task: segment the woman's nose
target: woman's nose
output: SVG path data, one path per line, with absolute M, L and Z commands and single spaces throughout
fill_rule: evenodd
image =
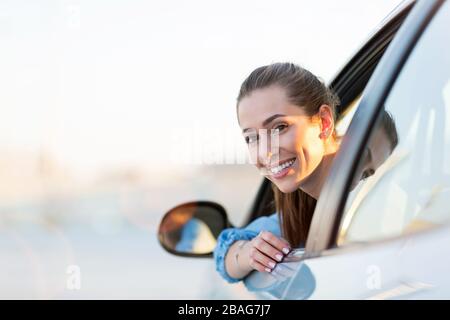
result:
M 259 135 L 258 144 L 258 162 L 259 162 L 261 166 L 265 166 L 269 164 L 270 162 L 270 158 L 272 154 L 270 147 L 270 143 L 268 135 L 267 137 L 267 132 L 264 130 L 259 130 L 261 131 Z
M 266 156 L 262 158 L 264 159 L 262 163 L 262 164 L 267 167 L 270 164 L 272 155 L 273 155 L 272 152 L 269 151 L 266 155 Z
M 257 166 L 258 168 L 267 167 L 270 165 L 272 156 L 273 156 L 273 153 L 270 151 L 265 150 L 264 152 L 259 152 L 258 155 L 258 161 Z
M 259 142 L 258 147 L 258 160 L 261 166 L 264 166 L 268 167 L 278 160 L 279 151 L 280 147 L 280 143 L 278 135 L 274 134 L 270 134 L 262 137 Z
M 251 165 L 252 164 L 254 164 L 257 168 L 261 168 L 267 166 L 271 163 L 271 160 L 273 153 L 270 151 L 259 148 L 255 146 L 255 147 L 249 149 Z

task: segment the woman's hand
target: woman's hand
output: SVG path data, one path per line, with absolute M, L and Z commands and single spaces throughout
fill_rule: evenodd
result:
M 282 261 L 285 255 L 289 253 L 291 249 L 287 241 L 274 235 L 270 232 L 266 231 L 262 231 L 259 235 L 244 245 L 239 256 L 239 264 L 247 263 L 251 268 L 262 272 L 270 272 L 275 268 L 277 263 Z

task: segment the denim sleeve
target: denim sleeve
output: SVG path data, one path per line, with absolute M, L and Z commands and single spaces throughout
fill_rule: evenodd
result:
M 280 228 L 278 220 L 278 215 L 275 213 L 268 217 L 261 217 L 256 219 L 245 228 L 229 228 L 224 230 L 219 234 L 216 247 L 214 251 L 214 258 L 216 266 L 216 269 L 223 278 L 230 283 L 234 283 L 243 280 L 230 277 L 226 271 L 225 266 L 225 257 L 230 247 L 235 241 L 242 240 L 250 240 L 257 236 L 260 231 L 269 231 L 278 236 L 280 236 Z

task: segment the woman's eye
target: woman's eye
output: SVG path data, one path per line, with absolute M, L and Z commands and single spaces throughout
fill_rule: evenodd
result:
M 248 145 L 249 144 L 256 142 L 257 138 L 257 136 L 249 136 L 245 137 L 245 141 Z
M 287 126 L 288 125 L 282 124 L 277 126 L 273 129 L 274 131 L 274 133 L 278 133 L 285 129 Z

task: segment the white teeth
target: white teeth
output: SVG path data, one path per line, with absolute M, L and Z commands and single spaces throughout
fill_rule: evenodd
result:
M 279 173 L 282 170 L 287 167 L 291 166 L 295 161 L 295 159 L 292 160 L 276 167 L 272 168 L 271 167 L 271 172 L 275 174 Z

